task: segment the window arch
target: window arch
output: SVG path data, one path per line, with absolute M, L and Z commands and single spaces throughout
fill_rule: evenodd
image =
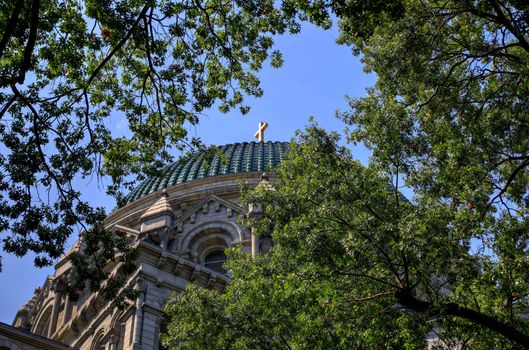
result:
M 228 247 L 243 241 L 243 233 L 241 228 L 234 223 L 227 221 L 210 221 L 201 224 L 190 231 L 178 242 L 178 252 L 183 252 L 187 250 L 192 251 L 197 251 L 197 253 L 201 253 L 206 246 L 211 246 L 212 241 L 204 245 L 205 241 L 213 239 L 223 246 Z
M 223 264 L 227 259 L 226 255 L 223 250 L 213 250 L 206 255 L 204 259 L 204 266 L 208 268 L 221 274 L 226 274 L 227 270 L 223 268 Z
M 103 341 L 104 335 L 105 335 L 103 329 L 99 329 L 93 338 L 90 350 L 105 350 L 106 346 L 106 345 Z
M 47 337 L 48 335 L 49 326 L 52 312 L 52 305 L 48 305 L 50 306 L 46 306 L 44 310 L 40 315 L 36 322 L 32 332 L 39 335 Z

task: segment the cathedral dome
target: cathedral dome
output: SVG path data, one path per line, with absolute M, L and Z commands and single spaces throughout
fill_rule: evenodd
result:
M 207 157 L 203 154 L 192 155 L 178 160 L 165 168 L 159 176 L 153 177 L 146 180 L 133 190 L 126 196 L 124 204 L 129 204 L 147 195 L 173 186 L 179 184 L 199 179 L 229 174 L 257 172 L 266 172 L 270 171 L 282 161 L 289 144 L 288 142 L 269 142 L 246 142 L 230 144 L 219 146 L 223 156 Z

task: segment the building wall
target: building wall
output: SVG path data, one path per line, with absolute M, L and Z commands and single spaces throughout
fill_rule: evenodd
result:
M 204 259 L 209 252 L 237 246 L 247 252 L 252 251 L 251 231 L 241 225 L 240 219 L 247 214 L 247 209 L 241 206 L 239 200 L 241 176 L 251 187 L 259 184 L 259 174 L 232 174 L 192 181 L 146 196 L 112 213 L 106 220 L 107 229 L 126 236 L 139 252 L 138 269 L 129 279 L 128 285 L 140 292 L 140 297 L 122 311 L 98 293 L 83 292 L 78 301 L 74 302 L 63 292 L 64 284 L 68 283 L 71 267 L 66 257 L 57 263 L 55 275 L 47 279 L 42 287 L 36 290 L 34 297 L 19 311 L 13 324 L 39 335 L 81 350 L 99 350 L 158 349 L 160 328 L 164 322 L 163 309 L 164 303 L 174 293 L 179 294 L 191 281 L 207 288 L 223 289 L 229 280 L 228 275 L 204 267 Z M 82 244 L 78 243 L 71 250 L 79 249 Z M 254 245 L 260 243 L 254 238 Z M 111 267 L 117 270 L 119 265 Z
M 71 348 L 65 345 L 35 334 L 23 329 L 2 323 L 0 323 L 0 350 L 70 350 Z

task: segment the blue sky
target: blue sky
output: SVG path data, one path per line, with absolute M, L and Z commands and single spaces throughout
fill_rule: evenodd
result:
M 342 131 L 344 126 L 335 116 L 336 110 L 347 110 L 345 95 L 355 97 L 364 96 L 366 88 L 374 84 L 376 76 L 364 74 L 359 58 L 352 56 L 350 49 L 336 44 L 337 31 L 333 29 L 326 31 L 306 25 L 300 35 L 276 37 L 277 48 L 283 53 L 285 62 L 282 68 L 276 69 L 266 67 L 260 74 L 264 94 L 261 98 L 248 100 L 252 109 L 248 115 L 242 116 L 237 110 L 224 115 L 216 110 L 208 111 L 202 118 L 199 126 L 189 131 L 193 135 L 200 136 L 206 144 L 222 144 L 254 140 L 253 135 L 260 121 L 268 122 L 269 126 L 265 133 L 265 140 L 278 141 L 288 141 L 294 136 L 294 132 L 308 124 L 309 117 L 314 116 L 316 121 L 327 130 Z M 32 257 L 19 258 L 3 253 L 3 270 L 0 274 L 0 322 L 11 323 L 17 310 L 31 297 L 35 288 L 42 285 L 47 275 L 53 274 L 53 268 L 36 269 L 33 265 Z M 105 206 L 109 212 L 115 205 L 113 199 L 106 196 L 103 189 L 94 180 L 84 185 L 84 196 L 95 205 Z M 369 155 L 364 148 L 358 147 L 353 149 L 354 156 L 365 163 Z M 123 124 L 121 115 L 112 115 L 113 128 L 118 128 Z

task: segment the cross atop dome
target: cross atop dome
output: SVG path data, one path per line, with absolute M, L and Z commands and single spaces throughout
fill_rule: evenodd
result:
M 264 122 L 259 122 L 259 128 L 257 132 L 255 133 L 254 137 L 258 139 L 261 142 L 265 141 L 264 140 L 264 132 L 267 128 L 268 127 L 268 123 Z

